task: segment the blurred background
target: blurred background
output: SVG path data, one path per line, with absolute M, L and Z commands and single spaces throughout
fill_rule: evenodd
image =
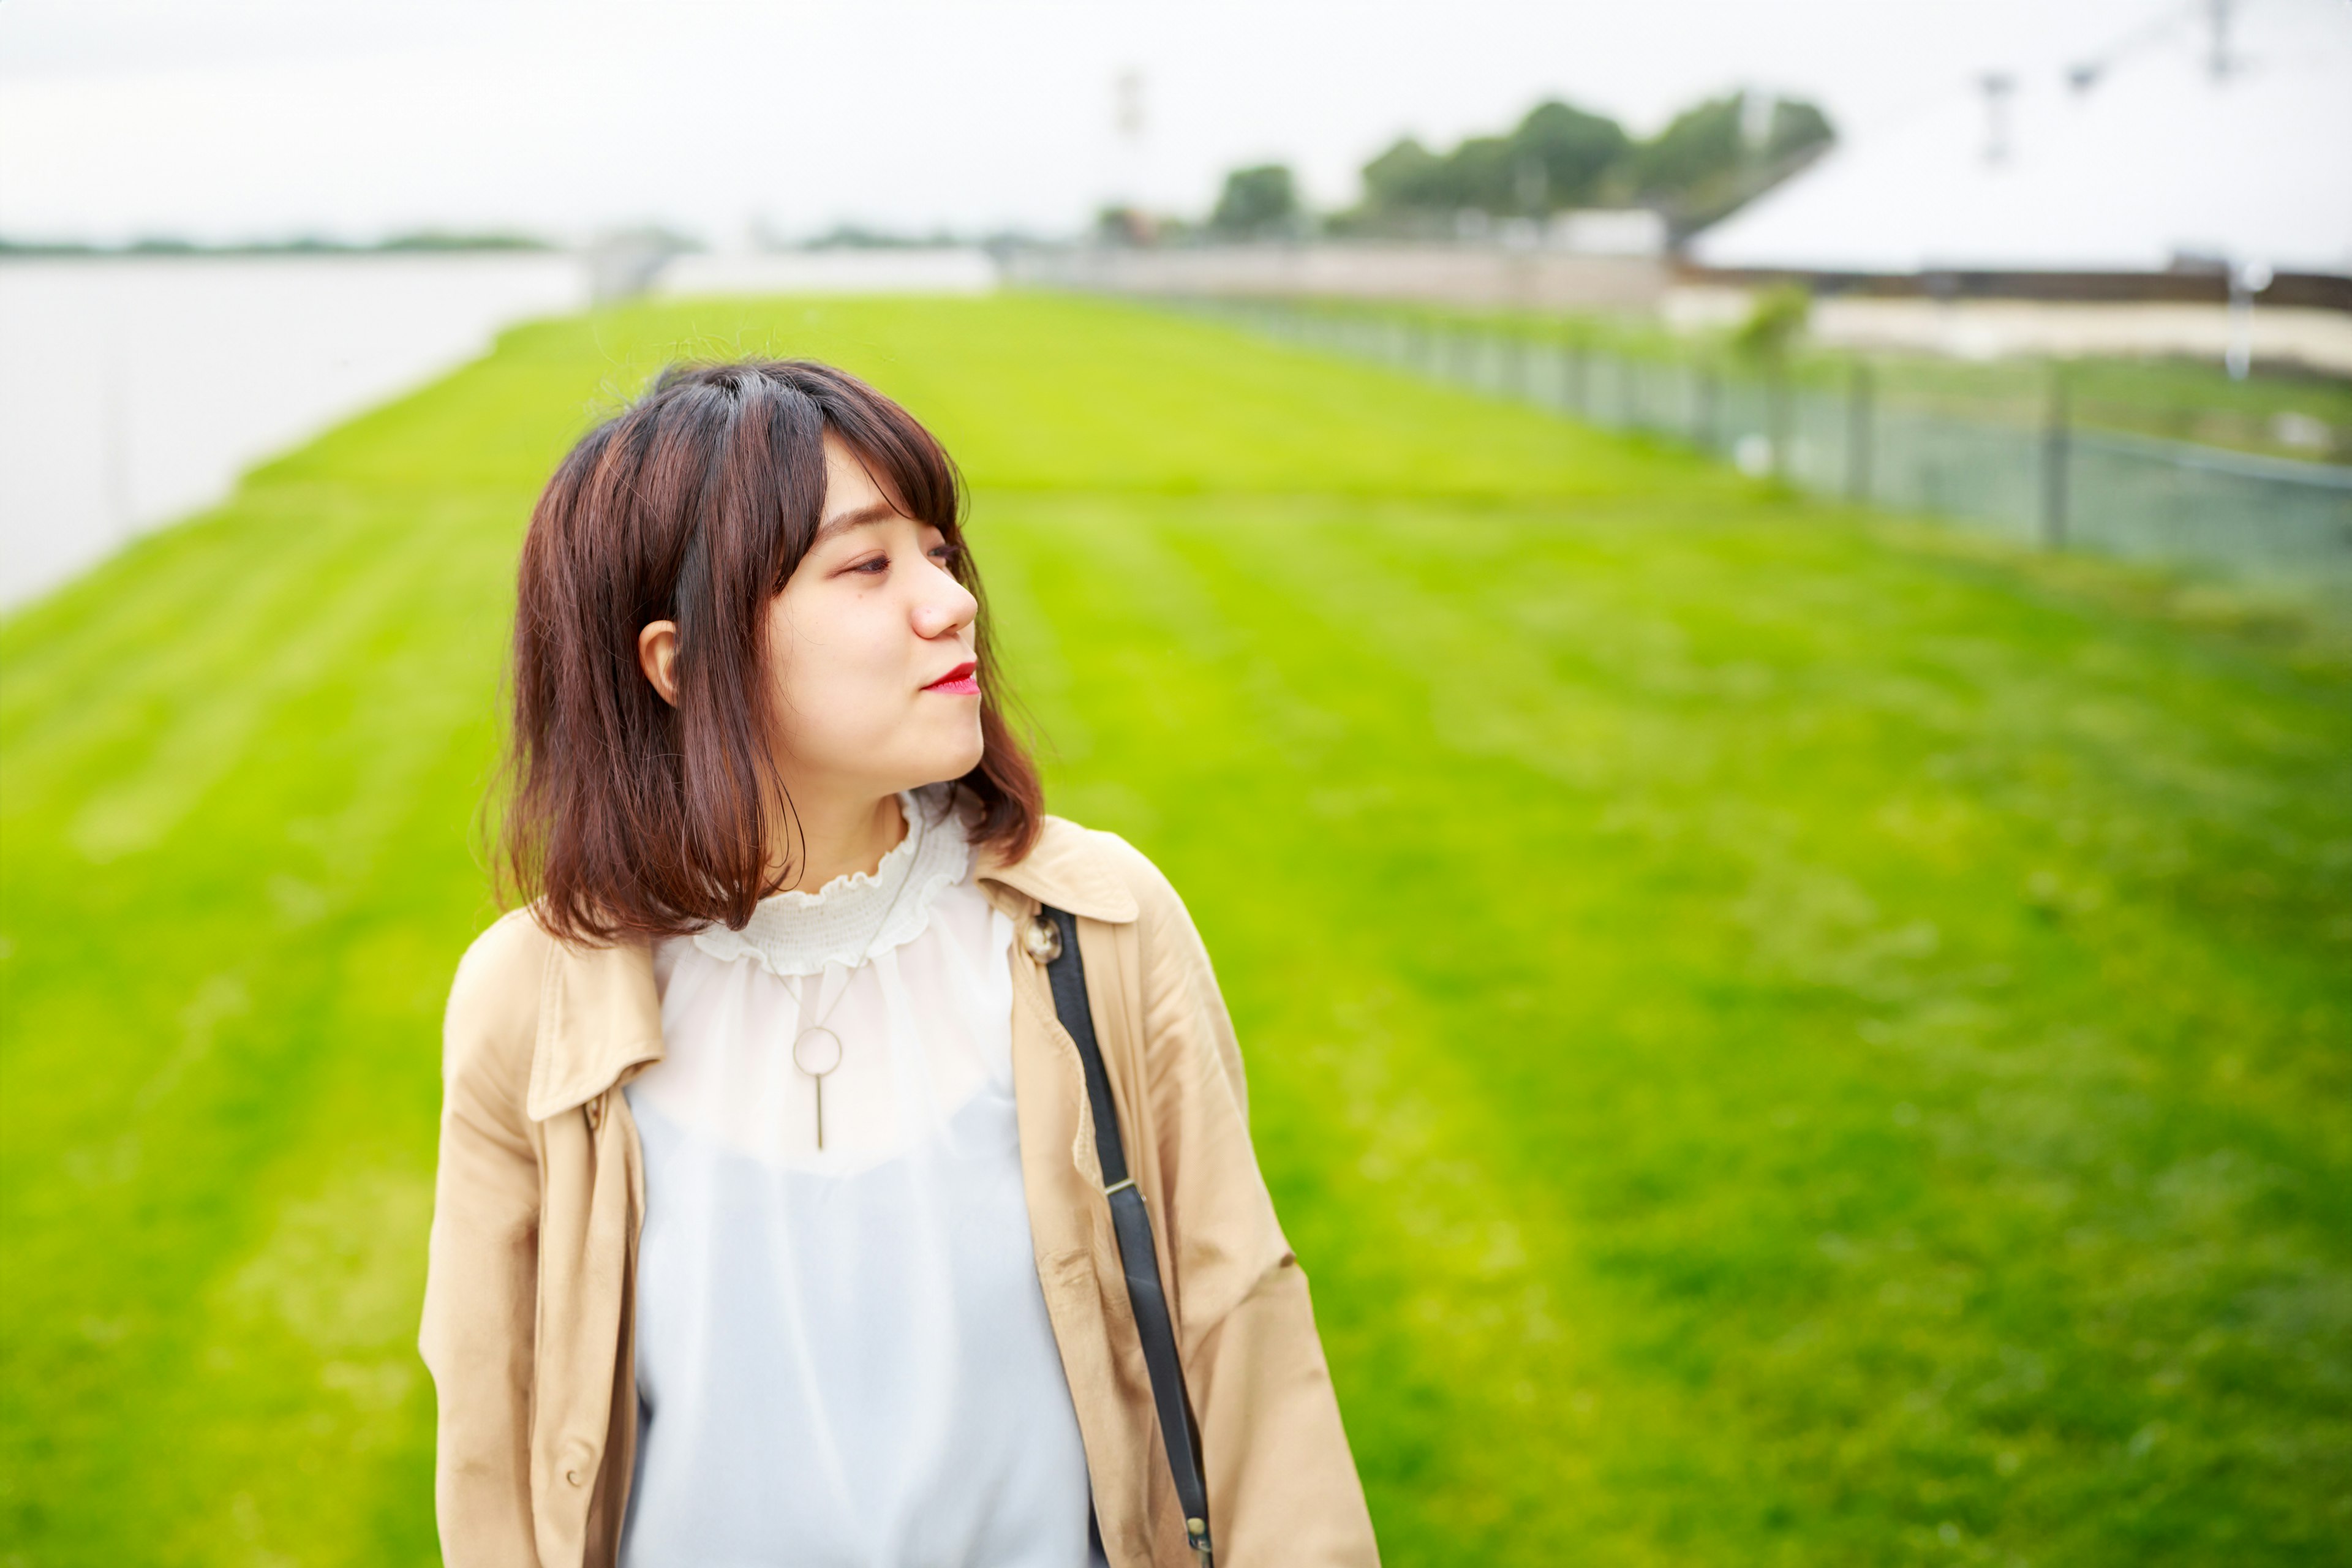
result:
M 413 1350 L 435 1155 L 439 1007 L 459 952 L 493 915 L 479 851 L 516 548 L 536 491 L 565 447 L 674 357 L 806 353 L 865 374 L 934 426 L 966 468 L 992 611 L 1061 813 L 1128 836 L 1183 889 L 1215 956 L 1247 1050 L 1258 1152 L 1307 1273 L 1386 1556 L 1394 1563 L 2304 1563 L 2352 1561 L 2352 6 L 2342 0 L 1328 4 L 1320 0 L 692 5 L 425 0 L 387 13 L 268 0 L 10 0 L 0 25 L 0 1563 L 430 1563 L 433 1393 Z

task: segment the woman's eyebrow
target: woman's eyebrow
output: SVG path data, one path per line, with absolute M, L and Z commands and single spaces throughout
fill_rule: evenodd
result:
M 811 543 L 813 547 L 849 530 L 887 521 L 900 514 L 886 500 L 877 500 L 862 507 L 824 520 Z

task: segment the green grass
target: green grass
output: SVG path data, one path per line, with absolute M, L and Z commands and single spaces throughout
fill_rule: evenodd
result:
M 220 510 L 150 541 L 0 627 L 0 974 L 5 974 L 0 1563 L 429 1562 L 431 1391 L 411 1348 L 429 1205 L 439 1007 L 457 952 L 491 913 L 469 838 L 490 757 L 513 548 L 536 486 L 588 418 L 674 352 L 808 352 L 866 373 L 937 426 L 976 484 L 975 538 L 1014 676 L 1044 730 L 1056 808 L 1132 837 L 1185 889 L 1215 954 L 1248 1050 L 1259 1152 L 1308 1273 L 1388 1561 L 1398 1563 L 2299 1563 L 2352 1561 L 2352 682 L 2343 650 L 2284 622 L 2231 623 L 2177 585 L 2091 563 L 2052 563 L 1787 499 L 1682 455 L 1227 331 L 1103 303 L 1002 300 L 730 304 L 624 310 L 512 332 L 490 359 L 260 471 Z

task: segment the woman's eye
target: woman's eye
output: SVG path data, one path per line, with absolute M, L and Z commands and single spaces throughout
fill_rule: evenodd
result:
M 886 554 L 866 559 L 853 565 L 849 570 L 856 573 L 880 574 L 887 571 L 888 558 Z

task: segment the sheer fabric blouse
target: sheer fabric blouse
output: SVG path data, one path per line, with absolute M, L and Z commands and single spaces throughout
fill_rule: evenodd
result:
M 672 1564 L 994 1564 L 1008 1568 L 1076 1568 L 1103 1560 L 1092 1541 L 1089 1482 L 1074 1410 L 1036 1277 L 1021 1172 L 1010 1056 L 1012 924 L 973 886 L 964 828 L 939 787 L 899 796 L 909 831 L 873 873 L 765 900 L 743 931 L 711 928 L 656 949 L 666 1057 L 625 1088 L 644 1147 L 646 1209 L 637 1268 L 635 1355 L 642 1426 L 621 1558 L 626 1568 Z M 793 1042 L 820 1023 L 840 1041 L 838 1065 L 818 1080 L 794 1061 Z

